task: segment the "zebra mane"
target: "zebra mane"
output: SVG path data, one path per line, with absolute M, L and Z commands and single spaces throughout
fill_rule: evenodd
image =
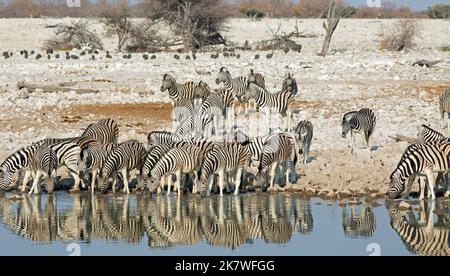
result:
M 423 125 L 422 123 L 421 128 L 424 128 L 431 132 L 435 134 L 437 134 L 441 136 L 442 136 L 446 137 L 444 135 L 428 126 L 424 124 Z
M 359 112 L 357 111 L 352 111 L 350 112 L 349 112 L 345 114 L 344 114 L 343 118 L 342 123 L 348 122 Z

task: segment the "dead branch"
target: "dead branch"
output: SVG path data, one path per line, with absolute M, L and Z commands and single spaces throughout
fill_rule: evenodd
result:
M 390 138 L 394 140 L 396 141 L 394 142 L 406 142 L 410 144 L 414 144 L 418 142 L 417 139 L 417 138 L 406 136 L 398 134 L 397 134 L 393 136 L 387 136 Z
M 326 56 L 328 53 L 329 48 L 331 39 L 334 32 L 340 20 L 340 16 L 336 14 L 336 8 L 335 1 L 332 1 L 330 5 L 328 10 L 326 24 L 324 21 L 323 24 L 323 28 L 324 28 L 326 32 L 325 39 L 323 45 L 322 50 L 320 53 L 321 56 Z
M 275 31 L 268 26 L 268 28 L 272 35 L 272 39 L 260 41 L 256 46 L 256 49 L 261 50 L 282 50 L 286 49 L 291 50 L 298 52 L 301 52 L 302 46 L 292 39 L 298 38 L 313 37 L 313 35 L 309 34 L 304 34 L 300 32 L 298 26 L 297 21 L 295 27 L 294 25 L 294 30 L 288 33 L 284 32 L 280 33 L 281 27 L 280 23 Z
M 25 88 L 27 89 L 29 93 L 34 93 L 37 89 L 41 90 L 45 93 L 60 92 L 58 91 L 65 92 L 69 92 L 73 91 L 78 94 L 94 93 L 98 93 L 99 91 L 100 90 L 88 89 L 81 88 L 67 87 L 68 83 L 52 84 L 47 85 L 43 84 L 37 84 L 27 83 L 24 81 L 20 81 L 17 83 L 17 87 L 20 91 L 20 89 Z
M 412 65 L 413 66 L 417 65 L 421 67 L 422 67 L 426 66 L 425 67 L 429 68 L 443 61 L 441 60 L 431 61 L 422 59 L 422 60 L 415 61 Z

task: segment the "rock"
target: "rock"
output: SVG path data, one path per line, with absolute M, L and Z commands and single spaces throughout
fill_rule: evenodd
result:
M 402 201 L 399 205 L 398 207 L 399 211 L 406 211 L 411 209 L 411 205 L 408 203 L 404 201 Z
M 18 92 L 18 98 L 23 99 L 27 99 L 29 98 L 29 94 L 28 89 L 24 87 L 25 88 L 20 89 Z
M 285 190 L 289 190 L 293 189 L 293 185 L 289 183 L 290 184 L 286 184 L 284 187 Z
M 256 191 L 256 187 L 253 185 L 248 185 L 246 188 L 248 192 L 255 192 Z

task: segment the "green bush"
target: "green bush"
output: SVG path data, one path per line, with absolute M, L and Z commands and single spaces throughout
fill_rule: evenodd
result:
M 446 19 L 450 18 L 450 5 L 440 4 L 436 4 L 431 7 L 427 7 L 429 8 L 425 11 L 425 13 L 429 18 L 438 19 Z
M 250 18 L 255 18 L 259 19 L 264 17 L 264 12 L 260 11 L 257 10 L 253 8 L 249 8 L 249 9 L 244 8 L 240 10 L 241 13 Z

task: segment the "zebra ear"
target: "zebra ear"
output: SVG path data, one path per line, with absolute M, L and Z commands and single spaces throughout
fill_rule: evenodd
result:
M 291 78 L 291 75 L 289 71 L 286 76 L 287 79 Z
M 253 69 L 250 69 L 250 74 L 253 75 L 254 73 Z

